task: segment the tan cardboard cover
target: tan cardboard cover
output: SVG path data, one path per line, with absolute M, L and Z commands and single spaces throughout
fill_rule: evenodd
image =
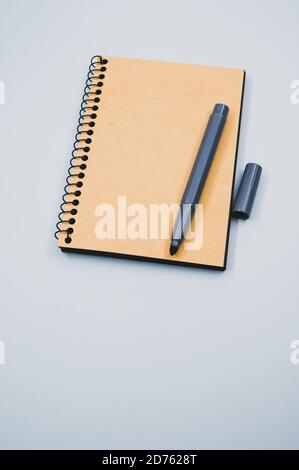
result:
M 244 76 L 244 70 L 143 60 L 107 57 L 108 61 L 93 135 L 80 197 L 71 243 L 65 243 L 66 233 L 59 234 L 58 246 L 64 249 L 85 250 L 154 259 L 160 261 L 179 262 L 225 269 L 228 229 L 242 99 Z M 183 244 L 175 256 L 169 254 L 170 239 L 109 239 L 101 240 L 96 237 L 95 230 L 98 218 L 95 214 L 96 207 L 103 203 L 110 203 L 117 207 L 117 196 L 126 196 L 127 204 L 140 203 L 146 206 L 153 203 L 171 204 L 180 202 L 209 118 L 214 106 L 218 102 L 227 104 L 230 109 L 226 124 L 200 201 L 203 205 L 203 245 L 199 250 L 187 251 Z

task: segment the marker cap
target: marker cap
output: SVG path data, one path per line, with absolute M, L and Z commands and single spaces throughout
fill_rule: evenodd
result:
M 256 194 L 260 178 L 262 171 L 262 167 L 255 163 L 248 163 L 245 168 L 233 205 L 232 216 L 236 218 L 245 219 L 249 218 L 252 209 Z

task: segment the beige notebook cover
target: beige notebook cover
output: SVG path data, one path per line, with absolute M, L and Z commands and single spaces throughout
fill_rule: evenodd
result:
M 237 151 L 245 74 L 243 70 L 144 60 L 96 56 L 91 62 L 82 105 L 78 129 L 58 225 L 58 245 L 62 250 L 83 251 L 105 255 L 128 257 L 147 260 L 225 269 L 228 242 L 232 193 Z M 188 249 L 189 242 L 185 241 L 174 257 L 169 254 L 171 231 L 173 220 L 169 220 L 170 235 L 166 238 L 150 226 L 152 215 L 148 215 L 152 207 L 169 206 L 180 202 L 209 118 L 214 106 L 218 102 L 227 104 L 230 109 L 226 124 L 200 200 L 200 221 L 190 228 L 201 242 L 195 249 Z

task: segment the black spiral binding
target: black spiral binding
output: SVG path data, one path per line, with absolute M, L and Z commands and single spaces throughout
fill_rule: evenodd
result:
M 101 56 L 94 56 L 91 60 L 83 95 L 76 135 L 66 182 L 62 199 L 63 201 L 60 207 L 61 211 L 58 216 L 59 220 L 56 226 L 57 230 L 54 235 L 58 240 L 59 234 L 64 233 L 66 237 L 64 238 L 65 243 L 70 244 L 72 240 L 71 236 L 75 230 L 71 226 L 75 224 L 76 220 L 74 216 L 78 213 L 77 207 L 79 204 L 79 199 L 83 185 L 82 179 L 85 175 L 84 171 L 87 167 L 85 162 L 89 159 L 90 145 L 92 141 L 91 135 L 95 132 L 91 129 L 95 126 L 96 113 L 99 109 L 100 97 L 102 93 L 103 80 L 107 69 L 106 65 L 109 61 Z

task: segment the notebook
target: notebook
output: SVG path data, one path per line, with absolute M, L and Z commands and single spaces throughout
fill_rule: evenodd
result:
M 157 61 L 95 56 L 90 63 L 79 117 L 79 121 L 56 232 L 59 248 L 64 251 L 72 251 L 185 265 L 207 267 L 224 270 L 226 266 L 232 197 L 242 105 L 245 74 L 244 70 Z M 175 256 L 171 256 L 169 250 L 173 220 L 164 214 L 164 209 L 175 208 L 180 202 L 209 118 L 215 104 L 220 102 L 229 105 L 230 111 L 200 201 L 197 220 L 189 229 L 197 241 L 192 248 L 192 238 L 185 240 Z M 165 230 L 165 226 L 169 228 L 169 236 Z

